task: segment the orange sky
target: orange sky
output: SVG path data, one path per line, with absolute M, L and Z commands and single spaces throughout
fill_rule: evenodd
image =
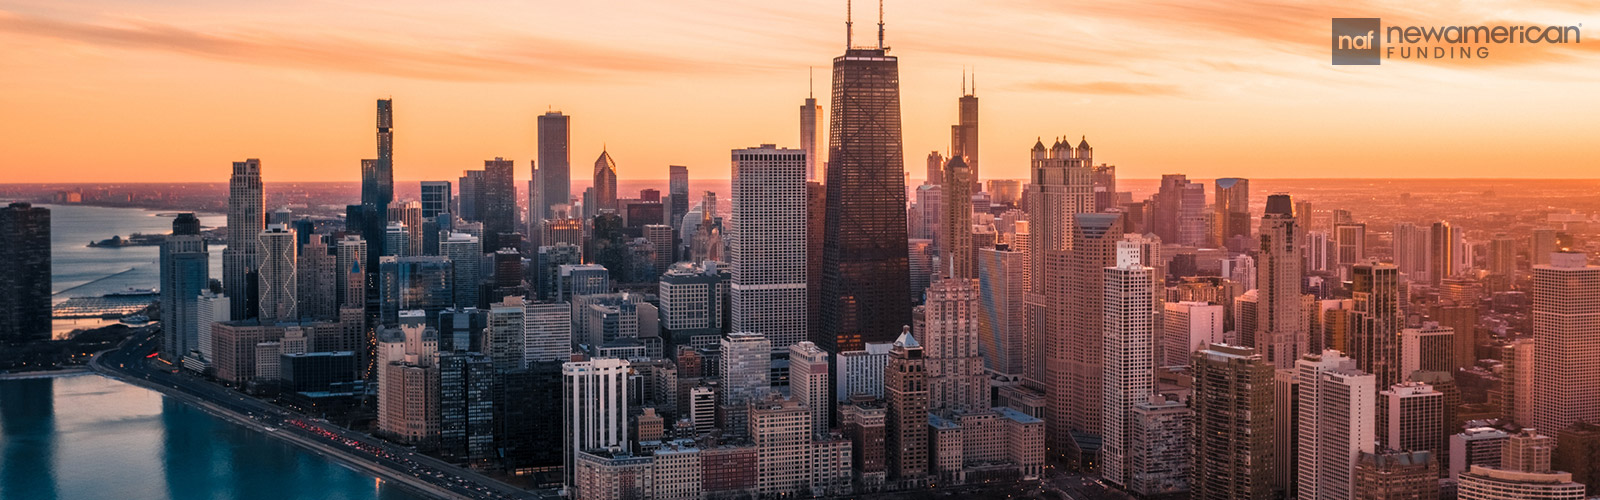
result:
M 471 2 L 377 2 L 145 0 L 0 0 L 0 182 L 224 181 L 230 161 L 261 157 L 267 181 L 357 181 L 360 159 L 374 156 L 373 99 L 395 98 L 396 180 L 450 179 L 496 155 L 516 159 L 521 180 L 535 154 L 534 117 L 552 107 L 572 115 L 574 179 L 584 178 L 605 143 L 624 178 L 665 178 L 667 164 L 688 164 L 694 178 L 727 178 L 729 149 L 767 143 L 797 146 L 797 110 L 807 91 L 807 66 L 815 66 L 819 96 L 827 96 L 828 65 L 844 49 L 844 2 L 833 0 L 751 1 L 708 0 L 573 2 L 514 0 Z M 984 177 L 1025 177 L 1027 149 L 1037 136 L 1087 135 L 1101 161 L 1117 164 L 1121 177 L 1148 178 L 1179 172 L 1196 177 L 1600 177 L 1596 111 L 1600 111 L 1600 36 L 1569 46 L 1495 47 L 1489 60 L 1435 62 L 1387 61 L 1381 66 L 1334 67 L 1329 64 L 1330 17 L 1383 17 L 1386 24 L 1594 24 L 1600 2 L 1585 0 L 1471 2 L 1354 0 L 1318 6 L 1289 0 L 1081 2 L 1050 0 L 888 0 L 886 39 L 900 59 L 907 169 L 920 179 L 927 151 L 947 149 L 963 65 L 977 68 Z M 875 38 L 875 4 L 856 1 L 858 44 Z

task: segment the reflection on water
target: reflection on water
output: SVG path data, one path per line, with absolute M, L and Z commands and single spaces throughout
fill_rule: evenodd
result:
M 135 386 L 94 375 L 0 381 L 0 500 L 103 499 L 282 499 L 305 498 L 397 500 L 422 497 L 382 483 L 374 489 L 374 478 L 251 430 L 220 420 L 198 409 Z

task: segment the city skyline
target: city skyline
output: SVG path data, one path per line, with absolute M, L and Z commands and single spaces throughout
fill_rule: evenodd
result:
M 722 179 L 721 156 L 729 147 L 770 142 L 796 148 L 793 108 L 809 95 L 812 76 L 828 82 L 827 56 L 843 45 L 841 2 L 821 0 L 778 6 L 732 6 L 717 4 L 634 5 L 637 16 L 622 20 L 585 5 L 409 5 L 383 9 L 325 6 L 314 16 L 236 6 L 170 7 L 111 0 L 70 6 L 25 2 L 0 8 L 0 40 L 17 49 L 0 56 L 0 67 L 13 68 L 11 114 L 0 132 L 31 139 L 0 154 L 10 182 L 179 181 L 233 158 L 262 158 L 283 181 L 356 181 L 358 160 L 370 154 L 362 128 L 371 121 L 369 98 L 393 97 L 405 102 L 395 126 L 407 131 L 393 175 L 400 181 L 449 179 L 489 157 L 514 158 L 518 182 L 529 180 L 528 161 L 537 157 L 536 116 L 555 109 L 573 116 L 571 150 L 579 159 L 610 150 L 624 179 L 661 178 L 666 165 L 688 165 Z M 941 1 L 885 6 L 886 42 L 904 61 L 902 106 L 908 163 L 949 147 L 946 125 L 956 122 L 962 75 L 970 69 L 983 102 L 984 178 L 1025 178 L 1028 140 L 1050 133 L 1091 134 L 1127 178 L 1152 178 L 1176 170 L 1201 178 L 1430 177 L 1508 177 L 1504 164 L 1536 164 L 1514 174 L 1542 178 L 1593 177 L 1584 160 L 1597 151 L 1583 137 L 1584 86 L 1595 79 L 1593 50 L 1581 44 L 1497 47 L 1489 59 L 1346 68 L 1327 65 L 1326 24 L 1331 17 L 1370 16 L 1414 24 L 1581 24 L 1584 9 L 1569 2 L 1524 2 L 1514 7 L 1425 5 L 1399 8 L 1369 2 L 1323 8 L 1262 1 L 1244 10 L 1222 5 L 1061 6 L 1046 4 L 973 6 Z M 85 148 L 83 128 L 120 130 Z M 1517 148 L 1492 147 L 1505 139 L 1503 126 L 1518 127 Z M 865 1 L 854 14 L 866 30 L 876 13 Z M 526 19 L 556 19 L 530 31 Z M 55 152 L 75 146 L 79 153 L 65 158 Z M 1219 39 L 1234 42 L 1179 49 Z

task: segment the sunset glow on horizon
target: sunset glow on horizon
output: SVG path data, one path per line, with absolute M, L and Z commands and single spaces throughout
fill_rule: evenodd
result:
M 516 179 L 526 181 L 536 150 L 535 117 L 551 109 L 571 115 L 573 179 L 584 179 L 604 147 L 625 179 L 665 179 L 668 165 L 688 165 L 693 179 L 728 178 L 729 150 L 767 143 L 798 148 L 798 112 L 813 74 L 815 95 L 827 113 L 830 63 L 845 47 L 845 2 L 833 0 L 778 2 L 549 2 L 329 2 L 298 0 L 277 3 L 120 0 L 64 2 L 0 0 L 0 183 L 73 182 L 224 182 L 231 162 L 260 157 L 267 182 L 359 180 L 359 160 L 374 157 L 373 100 L 394 98 L 396 181 L 450 180 L 496 156 L 516 160 Z M 1027 152 L 1037 138 L 1086 136 L 1098 161 L 1117 165 L 1119 177 L 1143 179 L 1181 171 L 1193 177 L 1312 178 L 1596 178 L 1600 144 L 1593 135 L 1600 102 L 1600 35 L 1580 43 L 1495 46 L 1487 60 L 1387 61 L 1377 67 L 1329 65 L 1329 19 L 1336 17 L 1382 17 L 1385 23 L 1432 25 L 1528 24 L 1595 27 L 1600 2 L 1577 0 L 1388 3 L 1360 0 L 1329 8 L 1285 0 L 1117 2 L 890 0 L 884 5 L 887 43 L 899 58 L 907 171 L 920 180 L 927 152 L 947 150 L 964 71 L 975 71 L 985 178 L 1026 178 Z M 854 13 L 856 45 L 875 43 L 878 6 L 859 0 Z

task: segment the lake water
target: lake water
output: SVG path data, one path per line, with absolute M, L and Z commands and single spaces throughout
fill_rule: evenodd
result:
M 171 224 L 177 212 L 160 212 L 141 209 L 97 207 L 78 205 L 38 205 L 51 209 L 52 263 L 52 289 L 55 303 L 71 297 L 92 297 L 133 288 L 159 288 L 159 246 L 143 246 L 90 248 L 86 244 L 119 235 L 125 238 L 134 233 L 165 234 L 171 232 Z M 97 319 L 55 320 L 54 335 L 58 338 L 74 329 L 96 327 L 109 322 Z M 219 279 L 221 275 L 221 253 L 224 245 L 210 245 L 212 278 Z M 198 213 L 203 227 L 224 226 L 227 219 L 221 214 Z
M 0 380 L 0 500 L 64 500 L 116 498 L 134 500 L 239 499 L 294 499 L 298 498 L 408 500 L 424 497 L 260 433 L 215 417 L 199 409 L 136 386 L 93 374 L 24 380 Z

